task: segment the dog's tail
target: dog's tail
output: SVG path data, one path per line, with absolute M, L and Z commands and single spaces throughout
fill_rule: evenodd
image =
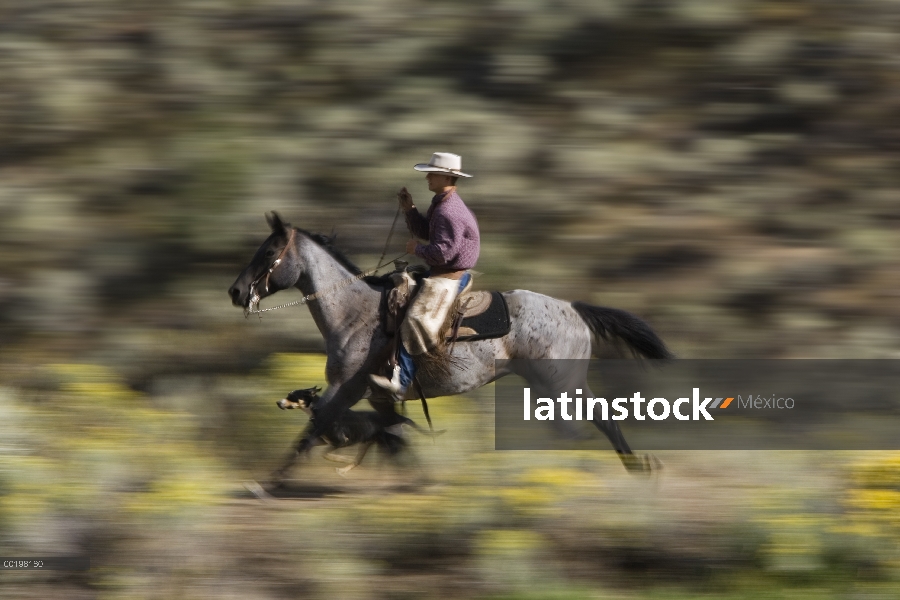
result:
M 674 354 L 670 352 L 663 341 L 647 323 L 638 317 L 626 311 L 612 308 L 594 306 L 583 302 L 576 301 L 571 304 L 586 323 L 594 335 L 608 343 L 623 342 L 635 357 L 655 359 L 669 359 L 674 358 Z

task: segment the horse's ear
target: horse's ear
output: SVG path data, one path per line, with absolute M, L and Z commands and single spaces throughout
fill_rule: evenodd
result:
M 276 211 L 272 211 L 270 214 L 266 214 L 266 219 L 273 233 L 277 233 L 286 229 L 287 225 Z

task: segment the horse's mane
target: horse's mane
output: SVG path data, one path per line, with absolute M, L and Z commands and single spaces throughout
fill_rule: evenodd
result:
M 333 235 L 330 236 L 323 233 L 313 233 L 297 227 L 293 227 L 298 231 L 316 243 L 320 246 L 346 269 L 355 275 L 362 273 L 362 269 L 358 267 L 342 252 L 334 247 L 334 241 L 337 236 Z
M 341 250 L 337 249 L 334 245 L 335 236 L 329 236 L 319 233 L 314 233 L 295 227 L 294 229 L 308 237 L 324 249 L 338 262 L 354 275 L 362 274 L 362 270 L 353 263 Z
M 334 246 L 334 242 L 336 235 L 328 236 L 324 234 L 311 232 L 298 227 L 294 227 L 295 230 L 308 237 L 322 248 L 340 264 L 346 268 L 352 275 L 360 275 L 364 272 L 357 266 L 340 250 Z M 382 275 L 369 275 L 362 278 L 362 281 L 381 287 L 387 287 L 390 282 L 390 273 Z

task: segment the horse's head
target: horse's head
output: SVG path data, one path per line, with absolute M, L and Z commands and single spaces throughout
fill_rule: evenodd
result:
M 292 249 L 297 232 L 274 211 L 266 218 L 272 232 L 256 252 L 249 264 L 241 273 L 228 291 L 233 304 L 248 310 L 262 299 L 280 290 L 286 289 L 295 285 L 300 275 L 300 267 L 296 260 L 296 252 Z

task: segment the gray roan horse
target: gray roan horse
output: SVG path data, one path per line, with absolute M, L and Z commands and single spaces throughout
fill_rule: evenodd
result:
M 291 227 L 275 213 L 266 217 L 272 232 L 228 291 L 234 305 L 248 310 L 262 298 L 295 286 L 306 296 L 317 295 L 307 305 L 325 341 L 327 390 L 320 399 L 316 427 L 301 435 L 282 467 L 274 473 L 275 482 L 281 481 L 298 457 L 316 444 L 319 427 L 324 428 L 370 392 L 368 374 L 381 372 L 393 346 L 378 320 L 383 288 L 373 279 L 362 278 L 360 270 L 331 245 L 330 238 Z M 503 359 L 586 359 L 601 352 L 604 346 L 624 344 L 636 357 L 656 359 L 671 358 L 670 352 L 648 324 L 626 311 L 558 300 L 526 290 L 505 291 L 511 322 L 511 331 L 502 338 L 457 343 L 452 347 L 453 364 L 447 374 L 432 379 L 420 377 L 420 382 L 427 398 L 467 393 L 514 371 L 503 367 Z M 605 434 L 629 471 L 649 472 L 655 464 L 651 457 L 633 455 L 615 421 L 598 419 L 593 424 Z M 547 389 L 550 384 L 534 372 L 520 373 L 535 390 Z M 585 378 L 576 386 L 591 394 Z

